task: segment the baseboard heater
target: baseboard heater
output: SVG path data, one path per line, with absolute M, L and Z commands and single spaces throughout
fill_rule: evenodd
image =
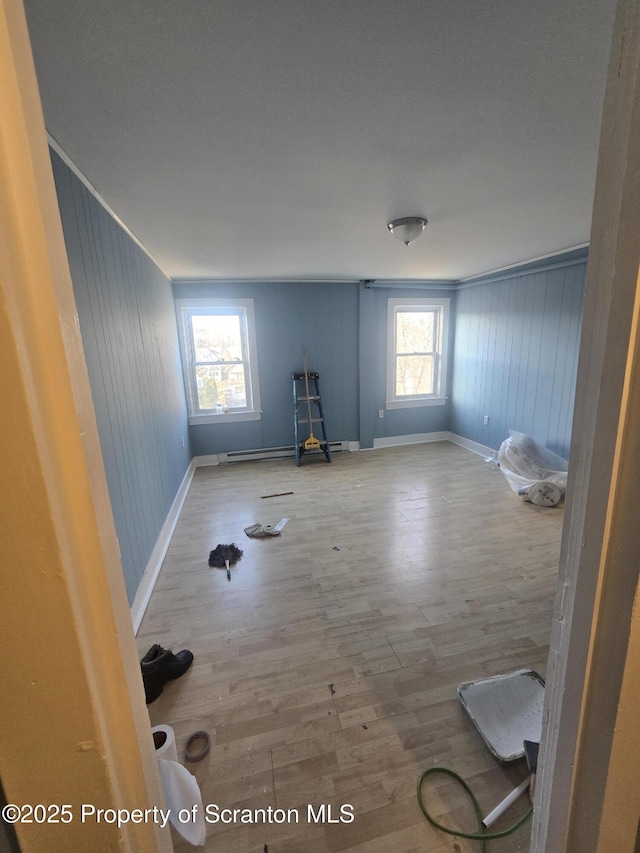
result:
M 220 464 L 244 461 L 252 461 L 291 457 L 295 457 L 295 445 L 281 447 L 249 450 L 245 450 L 219 453 L 218 458 Z M 349 451 L 349 441 L 328 442 L 332 453 L 336 452 Z

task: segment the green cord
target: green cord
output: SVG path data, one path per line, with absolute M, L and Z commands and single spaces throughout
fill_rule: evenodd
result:
M 431 824 L 445 833 L 460 837 L 480 841 L 482 853 L 486 853 L 486 841 L 503 838 L 513 833 L 523 825 L 533 813 L 533 807 L 510 828 L 501 832 L 487 833 L 482 822 L 482 814 L 478 801 L 468 785 L 458 774 L 448 768 L 440 767 L 432 767 L 424 771 L 419 779 L 417 787 L 417 796 L 420 807 L 424 815 Z M 422 793 L 422 783 L 427 776 L 434 773 L 443 773 L 453 778 L 462 786 L 469 796 L 473 805 L 479 826 L 479 833 L 468 833 L 448 828 L 440 824 L 429 814 L 424 803 Z

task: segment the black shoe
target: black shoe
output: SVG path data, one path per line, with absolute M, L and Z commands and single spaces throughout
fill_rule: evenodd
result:
M 167 681 L 177 679 L 187 671 L 193 660 L 193 653 L 185 649 L 174 655 L 170 650 L 166 650 L 158 644 L 154 644 L 143 657 L 141 661 L 141 668 L 145 693 L 146 705 L 156 700 L 162 692 L 164 685 Z

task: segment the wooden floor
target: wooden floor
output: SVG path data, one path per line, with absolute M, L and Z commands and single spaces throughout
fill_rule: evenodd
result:
M 300 469 L 289 459 L 198 468 L 138 637 L 140 656 L 155 641 L 176 651 L 188 647 L 196 655 L 192 668 L 148 707 L 152 724 L 171 724 L 180 750 L 189 734 L 204 728 L 211 734 L 212 751 L 201 763 L 188 765 L 200 784 L 204 803 L 226 808 L 297 810 L 299 822 L 257 824 L 208 824 L 206 850 L 228 853 L 389 853 L 478 851 L 478 842 L 443 834 L 425 820 L 416 801 L 416 783 L 423 769 L 439 764 L 457 771 L 469 782 L 486 814 L 527 775 L 524 762 L 505 768 L 496 764 L 455 696 L 459 683 L 528 666 L 545 675 L 563 515 L 562 508 L 540 508 L 519 501 L 498 469 L 464 449 L 445 442 L 335 455 L 331 465 L 321 456 L 305 456 Z M 475 832 L 473 813 L 452 783 L 439 780 L 425 792 L 433 814 L 444 823 Z M 228 583 L 225 572 L 207 567 L 208 554 L 218 543 L 236 542 L 245 552 Z M 330 803 L 334 820 L 343 804 L 353 806 L 353 822 L 316 824 L 307 820 L 307 807 Z M 283 517 L 290 519 L 279 538 L 251 540 L 242 532 L 250 523 L 275 524 Z M 529 827 L 489 845 L 492 853 L 528 850 Z M 525 796 L 497 826 L 509 826 L 529 805 Z M 176 851 L 193 850 L 173 832 Z M 265 498 L 260 496 L 289 491 L 293 495 Z

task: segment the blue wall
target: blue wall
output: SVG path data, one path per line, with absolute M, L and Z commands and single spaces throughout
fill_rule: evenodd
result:
M 318 370 L 327 431 L 330 440 L 359 441 L 363 448 L 372 447 L 374 438 L 448 430 L 450 405 L 385 411 L 384 419 L 378 419 L 378 409 L 385 409 L 386 391 L 386 367 L 387 301 L 389 297 L 420 296 L 447 297 L 451 299 L 449 350 L 454 338 L 455 292 L 431 289 L 369 288 L 353 283 L 259 283 L 175 282 L 173 288 L 175 298 L 216 296 L 254 299 L 260 389 L 263 414 L 261 421 L 226 424 L 204 424 L 191 427 L 191 444 L 194 455 L 206 455 L 235 450 L 289 446 L 294 445 L 291 372 L 302 370 L 302 345 L 307 347 L 309 370 Z
M 104 462 L 129 599 L 133 600 L 147 562 L 190 461 L 186 407 L 170 282 L 118 225 L 55 153 L 51 152 L 55 180 Z
M 511 429 L 519 429 L 567 458 L 569 450 L 586 257 L 572 255 L 552 266 L 531 265 L 502 276 L 448 290 L 435 288 L 369 287 L 354 283 L 274 283 L 170 282 L 107 213 L 55 153 L 51 155 L 108 483 L 129 597 L 133 597 L 191 457 L 236 450 L 289 446 L 294 442 L 291 373 L 302 370 L 302 345 L 307 347 L 309 369 L 319 372 L 329 440 L 359 441 L 362 448 L 372 447 L 374 439 L 447 430 L 496 449 Z M 173 298 L 210 296 L 254 299 L 262 414 L 261 421 L 188 426 Z M 451 299 L 447 405 L 386 411 L 387 299 L 418 295 Z
M 319 370 L 329 439 L 359 441 L 362 448 L 372 447 L 375 439 L 448 430 L 496 450 L 512 428 L 520 430 L 568 458 L 587 253 L 579 252 L 553 264 L 534 264 L 509 274 L 449 290 L 432 286 L 406 288 L 324 283 L 174 283 L 174 297 L 223 296 L 254 299 L 263 418 L 260 422 L 191 426 L 191 443 L 195 456 L 237 450 L 293 445 L 290 373 L 301 369 L 301 344 L 307 345 L 310 369 Z M 445 297 L 451 299 L 447 404 L 443 406 L 386 410 L 386 361 L 387 299 L 413 296 Z M 378 410 L 385 410 L 384 418 L 378 419 Z M 483 425 L 484 416 L 489 415 L 489 425 Z
M 448 398 L 451 392 L 452 359 L 453 343 L 455 338 L 456 294 L 454 290 L 440 290 L 429 287 L 406 289 L 398 287 L 366 287 L 361 284 L 359 317 L 360 329 L 360 442 L 362 448 L 373 447 L 374 439 L 449 430 L 451 401 L 442 406 L 434 406 L 386 410 L 387 303 L 389 298 L 415 297 L 450 298 L 448 383 L 445 393 Z M 378 412 L 384 409 L 384 418 L 378 419 Z
M 206 455 L 235 450 L 290 446 L 294 444 L 292 389 L 291 373 L 303 371 L 302 346 L 306 345 L 309 370 L 318 371 L 327 432 L 330 441 L 358 440 L 358 284 L 339 283 L 212 283 L 174 283 L 173 290 L 176 298 L 216 296 L 221 297 L 252 298 L 254 303 L 260 391 L 263 414 L 261 420 L 227 424 L 205 424 L 191 427 L 191 445 L 194 455 Z
M 456 336 L 454 354 L 453 397 L 450 428 L 452 432 L 495 449 L 499 447 L 511 428 L 525 433 L 565 458 L 569 455 L 579 338 L 586 267 L 586 256 L 564 265 L 533 268 L 495 280 L 462 287 L 457 295 Z M 489 415 L 489 426 L 482 425 L 484 415 Z

